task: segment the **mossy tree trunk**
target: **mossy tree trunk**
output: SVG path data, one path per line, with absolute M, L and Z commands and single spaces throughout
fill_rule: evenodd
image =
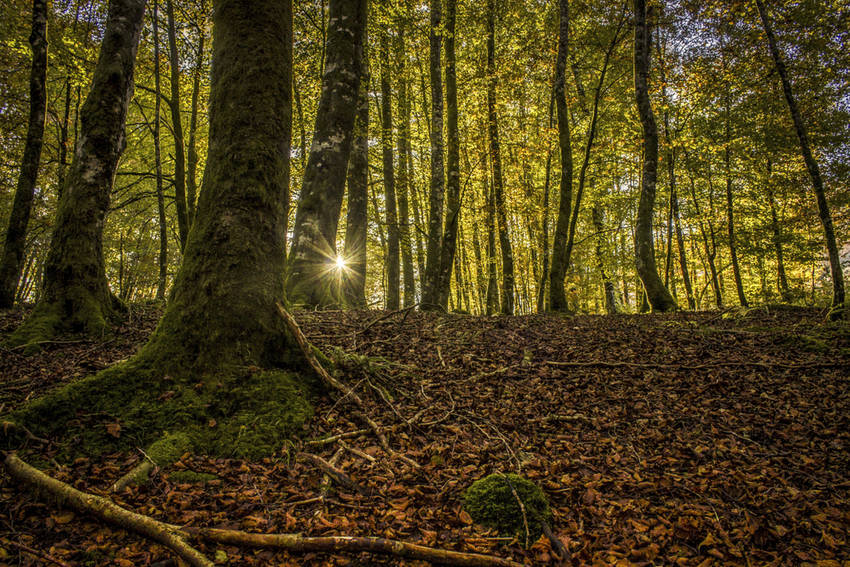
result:
M 658 158 L 658 133 L 649 95 L 649 75 L 651 51 L 651 34 L 646 0 L 634 0 L 634 60 L 635 94 L 638 111 L 643 129 L 643 150 L 642 179 L 635 230 L 635 258 L 637 272 L 643 284 L 648 301 L 653 311 L 667 312 L 676 309 L 676 304 L 657 271 L 652 229 L 653 210 L 655 201 Z
M 177 49 L 176 34 L 176 25 L 174 14 L 173 0 L 166 0 L 169 55 L 170 69 L 170 84 L 171 94 L 169 106 L 171 112 L 175 162 L 174 173 L 175 200 L 178 222 L 178 230 L 181 249 L 185 248 L 190 226 L 190 219 L 187 205 L 186 190 L 186 172 L 183 131 L 181 113 L 180 72 L 180 63 Z
M 105 272 L 102 247 L 103 228 L 118 160 L 125 146 L 125 122 L 128 104 L 132 97 L 134 66 L 146 2 L 142 0 L 111 0 L 104 36 L 88 96 L 80 112 L 81 131 L 75 156 L 59 201 L 50 247 L 44 267 L 43 294 L 32 315 L 11 337 L 13 343 L 39 342 L 63 331 L 99 334 L 108 330 L 118 304 L 108 287 Z
M 213 59 L 211 82 L 209 147 L 204 186 L 199 200 L 196 221 L 190 233 L 165 316 L 140 356 L 154 355 L 165 363 L 211 370 L 230 363 L 275 366 L 287 360 L 284 326 L 274 304 L 283 298 L 284 244 L 282 228 L 284 208 L 283 197 L 288 176 L 291 111 L 291 6 L 278 0 L 219 0 L 215 5 Z
M 33 54 L 30 78 L 30 100 L 29 123 L 20 172 L 4 244 L 2 260 L 0 264 L 0 308 L 7 308 L 13 305 L 24 262 L 26 236 L 33 200 L 43 142 L 47 99 L 46 83 L 48 58 L 47 25 L 48 8 L 46 0 L 34 0 L 33 4 L 31 33 L 29 39 Z
M 306 168 L 297 210 L 288 269 L 287 291 L 292 302 L 312 306 L 324 306 L 336 303 L 337 278 L 332 269 L 336 258 L 336 235 L 352 141 L 362 67 L 362 55 L 367 19 L 367 0 L 331 0 L 330 5 L 326 63 L 312 146 Z

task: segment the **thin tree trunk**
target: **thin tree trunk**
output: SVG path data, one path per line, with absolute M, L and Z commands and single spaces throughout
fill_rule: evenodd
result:
M 381 110 L 382 132 L 381 138 L 382 148 L 383 182 L 385 193 L 385 211 L 387 227 L 387 235 L 388 253 L 386 259 L 387 286 L 386 295 L 386 308 L 390 310 L 398 310 L 400 306 L 400 260 L 399 237 L 393 156 L 392 90 L 390 82 L 389 51 L 387 32 L 383 32 L 380 37 L 381 71 L 380 83 L 381 87 Z
M 698 221 L 704 246 L 705 253 L 710 273 L 710 281 L 715 297 L 715 305 L 720 309 L 723 305 L 722 296 L 715 262 L 716 254 L 716 245 L 714 237 L 714 230 L 711 218 L 706 219 L 709 226 L 708 232 L 706 231 L 705 224 L 702 219 L 702 215 L 695 191 L 695 185 L 692 173 L 689 166 L 687 170 L 692 201 Z M 711 209 L 710 213 L 713 214 L 713 192 L 710 188 L 709 197 Z
M 171 110 L 175 165 L 174 174 L 175 199 L 178 221 L 178 229 L 181 250 L 184 249 L 190 226 L 190 222 L 186 194 L 186 180 L 184 143 L 181 113 L 180 78 L 180 70 L 176 39 L 176 24 L 174 16 L 173 0 L 166 0 L 171 84 L 170 110 Z
M 407 26 L 406 14 L 399 19 L 397 42 L 397 53 L 402 54 L 398 59 L 398 98 L 399 120 L 397 146 L 399 164 L 397 178 L 397 195 L 399 219 L 399 235 L 402 263 L 403 296 L 402 303 L 405 308 L 410 307 L 416 303 L 415 276 L 414 270 L 409 207 L 409 197 L 411 185 L 411 179 L 409 175 L 410 143 L 410 105 L 407 88 L 408 84 L 405 55 L 406 51 L 405 34 Z
M 549 310 L 554 311 L 567 311 L 568 307 L 564 287 L 564 281 L 567 270 L 567 244 L 572 202 L 572 188 L 573 166 L 569 113 L 566 98 L 566 69 L 569 46 L 569 0 L 559 0 L 559 37 L 554 86 L 554 96 L 558 122 L 561 171 L 560 180 L 560 200 L 553 243 L 550 277 L 550 293 Z
M 196 55 L 196 64 L 193 73 L 193 83 L 191 99 L 191 107 L 187 155 L 187 174 L 186 178 L 187 198 L 187 210 L 190 227 L 194 220 L 198 192 L 197 169 L 199 159 L 197 151 L 197 144 L 196 139 L 199 107 L 200 89 L 200 83 L 203 69 L 205 42 L 205 34 L 202 26 L 198 26 L 199 43 Z M 288 203 L 288 187 L 286 202 Z M 286 230 L 284 226 L 284 235 Z
M 343 256 L 348 268 L 342 272 L 343 293 L 347 304 L 359 308 L 366 308 L 365 279 L 367 265 L 368 191 L 369 123 L 369 91 L 370 73 L 368 55 L 368 37 L 364 31 L 361 68 L 361 80 L 359 85 L 356 115 L 352 145 L 347 174 L 347 207 L 346 230 Z M 296 89 L 296 102 L 300 98 Z
M 498 222 L 498 232 L 502 261 L 502 275 L 501 312 L 506 315 L 514 315 L 514 278 L 513 254 L 510 240 L 503 181 L 500 147 L 498 117 L 496 106 L 496 90 L 497 78 L 495 68 L 495 0 L 488 0 L 487 32 L 487 70 L 488 80 L 487 99 L 490 146 L 490 156 L 492 161 L 494 206 Z
M 440 267 L 437 295 L 441 309 L 446 310 L 451 281 L 452 269 L 456 252 L 458 227 L 460 220 L 460 170 L 458 116 L 455 40 L 456 0 L 446 0 L 445 73 L 446 102 L 447 150 L 446 211 L 445 224 L 441 244 Z
M 667 312 L 676 309 L 675 302 L 658 274 L 655 259 L 655 251 L 652 230 L 652 219 L 655 200 L 658 156 L 658 133 L 649 95 L 649 77 L 651 50 L 651 30 L 647 21 L 649 9 L 646 0 L 634 0 L 635 33 L 634 40 L 635 97 L 643 130 L 643 155 L 641 188 L 635 230 L 635 258 L 637 271 L 646 292 L 647 299 L 653 311 Z
M 0 308 L 7 308 L 13 305 L 24 262 L 27 229 L 29 224 L 43 143 L 47 98 L 46 86 L 48 57 L 47 26 L 48 9 L 46 0 L 33 0 L 31 32 L 29 41 L 33 54 L 29 85 L 30 103 L 28 130 L 16 189 L 0 263 Z
M 496 218 L 494 192 L 490 180 L 487 165 L 489 154 L 485 153 L 483 157 L 484 169 L 484 197 L 486 202 L 487 218 L 487 244 L 486 248 L 487 280 L 486 303 L 485 313 L 489 316 L 499 311 L 499 295 L 496 251 Z
M 318 107 L 312 147 L 306 168 L 296 215 L 289 265 L 288 291 L 290 300 L 309 306 L 322 306 L 336 303 L 333 273 L 327 269 L 336 261 L 336 236 L 352 139 L 361 73 L 367 10 L 367 0 L 331 0 L 330 6 L 326 71 L 323 78 L 322 93 Z
M 727 231 L 729 242 L 730 256 L 733 270 L 733 274 L 740 305 L 743 307 L 748 307 L 748 303 L 744 292 L 737 252 L 737 248 L 735 238 L 734 215 L 732 181 L 731 170 L 731 151 L 730 147 L 731 139 L 730 106 L 728 92 L 725 96 L 726 100 L 725 109 L 725 133 L 724 156 L 724 168 L 727 223 Z
M 547 284 L 549 280 L 549 213 L 550 191 L 552 156 L 552 149 L 551 144 L 547 144 L 547 153 L 545 165 L 545 173 L 543 193 L 541 250 L 540 254 L 542 263 L 540 278 L 538 287 L 537 304 L 536 308 L 538 313 L 544 312 L 546 304 L 545 300 Z M 554 123 L 554 113 L 555 93 L 553 85 L 548 111 L 548 128 L 551 129 Z
M 772 238 L 777 260 L 777 283 L 781 298 L 783 302 L 790 303 L 791 299 L 784 263 L 784 253 L 782 243 L 781 227 L 776 207 L 774 190 L 771 178 L 772 174 L 772 162 L 768 159 L 767 166 L 767 177 L 766 188 L 771 216 L 771 222 Z
M 608 314 L 615 314 L 620 312 L 619 306 L 617 302 L 615 285 L 608 273 L 605 266 L 605 258 L 610 255 L 604 250 L 605 245 L 603 213 L 600 205 L 596 202 L 592 209 L 592 220 L 596 234 L 596 240 L 595 253 L 598 267 L 603 283 L 605 302 L 605 309 Z
M 443 212 L 445 193 L 445 185 L 443 147 L 443 101 L 441 67 L 442 23 L 442 0 L 431 0 L 430 19 L 430 34 L 429 39 L 430 51 L 431 111 L 431 172 L 426 269 L 421 306 L 422 310 L 434 310 L 440 307 L 439 285 L 440 281 L 440 264 L 442 244 Z
M 167 237 L 167 226 L 163 186 L 160 135 L 161 95 L 160 56 L 159 39 L 159 5 L 158 0 L 154 0 L 152 17 L 153 23 L 154 63 L 155 93 L 155 107 L 153 121 L 156 185 L 160 248 L 159 253 L 159 270 L 156 294 L 155 299 L 164 301 L 167 276 L 168 250 Z
M 828 203 L 825 194 L 825 189 L 818 164 L 812 152 L 805 123 L 797 105 L 787 73 L 784 61 L 778 47 L 766 9 L 762 0 L 755 0 L 768 42 L 770 51 L 782 84 L 783 90 L 800 144 L 801 151 L 812 181 L 820 218 L 823 227 L 833 283 L 833 293 L 831 318 L 842 318 L 845 296 L 843 273 L 831 216 Z
M 683 283 L 685 287 L 688 304 L 690 310 L 695 310 L 696 306 L 688 266 L 683 234 L 680 223 L 680 214 L 676 187 L 675 168 L 674 164 L 675 154 L 671 149 L 669 157 L 670 162 L 669 167 L 671 191 L 671 199 L 679 260 Z

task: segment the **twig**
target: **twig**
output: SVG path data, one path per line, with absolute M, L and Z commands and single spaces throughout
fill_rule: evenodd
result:
M 419 464 L 405 456 L 397 453 L 390 447 L 386 437 L 378 424 L 367 415 L 365 405 L 361 398 L 349 387 L 329 374 L 316 358 L 313 352 L 314 348 L 306 338 L 294 318 L 279 302 L 277 308 L 300 347 L 311 368 L 321 377 L 324 382 L 340 392 L 345 396 L 351 398 L 361 411 L 355 412 L 357 416 L 368 425 L 378 439 L 382 447 L 390 456 L 397 457 L 415 468 L 419 468 Z
M 356 448 L 349 445 L 342 440 L 338 440 L 338 444 L 343 448 L 355 455 L 356 455 L 372 463 L 376 462 L 376 458 Z
M 527 549 L 529 546 L 530 535 L 525 505 L 519 495 L 509 477 L 507 474 L 502 474 L 519 506 L 522 516 L 523 524 L 525 531 L 525 548 Z
M 686 365 L 663 363 L 642 363 L 602 361 L 591 361 L 566 362 L 558 361 L 544 361 L 547 365 L 559 367 L 593 367 L 616 368 L 622 367 L 637 368 L 694 370 L 722 367 L 757 367 L 769 369 L 775 368 L 794 369 L 806 369 L 840 367 L 848 366 L 846 361 L 841 362 L 837 361 L 828 362 L 804 363 L 799 364 L 774 362 L 774 363 L 754 361 L 728 362 L 721 362 L 698 365 Z
M 48 445 L 51 444 L 49 440 L 36 436 L 28 429 L 24 426 L 11 421 L 3 421 L 0 425 L 2 428 L 2 432 L 5 437 L 9 431 L 17 431 L 23 433 L 28 440 Z
M 318 456 L 310 453 L 302 452 L 297 454 L 309 460 L 321 469 L 331 478 L 344 487 L 354 490 L 359 493 L 365 495 L 365 491 L 354 482 L 349 476 L 329 462 Z

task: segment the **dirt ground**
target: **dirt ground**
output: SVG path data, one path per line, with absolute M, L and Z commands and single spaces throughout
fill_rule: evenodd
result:
M 360 430 L 349 402 L 321 399 L 303 440 L 282 444 L 280 456 L 255 462 L 185 455 L 173 468 L 158 472 L 150 484 L 110 496 L 120 505 L 171 523 L 270 532 L 388 537 L 449 549 L 498 555 L 531 565 L 552 563 L 551 544 L 543 537 L 529 549 L 474 524 L 461 506 L 463 491 L 475 480 L 493 472 L 515 472 L 537 483 L 550 499 L 554 534 L 570 549 L 573 565 L 778 565 L 849 566 L 850 560 L 850 329 L 846 323 L 827 323 L 816 309 L 778 308 L 666 315 L 481 317 L 381 311 L 332 311 L 295 314 L 310 341 L 342 362 L 343 377 L 367 402 L 376 421 L 390 430 L 390 445 L 422 466 L 418 470 L 385 456 L 371 432 L 345 438 L 343 442 L 318 443 L 322 437 Z M 169 552 L 136 536 L 43 502 L 0 473 L 0 565 L 174 565 Z M 158 310 L 139 306 L 110 340 L 49 343 L 36 356 L 0 349 L 0 415 L 62 383 L 87 375 L 133 354 L 156 325 Z M 198 548 L 225 565 L 413 565 L 422 563 L 367 555 L 298 554 L 199 544 Z M 112 483 L 143 457 L 137 452 L 78 460 L 48 473 L 82 490 L 105 495 Z M 324 472 L 298 452 L 332 458 L 357 487 L 333 485 L 321 500 Z M 185 469 L 215 474 L 219 479 L 202 484 L 178 483 L 170 475 Z M 22 311 L 0 313 L 0 339 L 21 321 Z M 49 458 L 55 448 L 32 445 L 21 453 Z

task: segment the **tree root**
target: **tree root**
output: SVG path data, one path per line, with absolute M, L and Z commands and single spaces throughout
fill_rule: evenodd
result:
M 69 485 L 47 475 L 23 461 L 13 453 L 9 453 L 4 462 L 5 468 L 9 475 L 17 481 L 30 486 L 77 511 L 90 514 L 106 522 L 136 533 L 166 546 L 192 567 L 213 567 L 214 563 L 186 542 L 186 535 L 168 525 L 147 516 L 129 511 L 102 497 L 82 492 Z
M 348 386 L 328 373 L 317 359 L 314 353 L 314 348 L 309 342 L 292 316 L 279 302 L 277 307 L 281 315 L 300 347 L 304 356 L 312 368 L 327 385 L 340 392 L 343 396 L 352 400 L 359 409 L 355 415 L 369 427 L 375 435 L 385 452 L 392 457 L 397 457 L 415 469 L 421 466 L 411 459 L 395 451 L 391 448 L 382 428 L 370 417 L 366 413 L 366 407 L 362 399 Z
M 34 488 L 38 491 L 79 512 L 90 514 L 105 522 L 139 534 L 164 545 L 193 567 L 213 567 L 214 563 L 188 544 L 186 540 L 191 537 L 221 544 L 282 549 L 292 552 L 344 552 L 353 553 L 368 552 L 420 560 L 449 565 L 487 567 L 521 567 L 521 564 L 508 559 L 474 553 L 457 552 L 377 537 L 328 536 L 312 537 L 295 534 L 261 534 L 210 528 L 183 527 L 165 523 L 150 517 L 124 509 L 106 498 L 82 492 L 34 468 L 12 453 L 8 453 L 4 462 L 6 470 L 13 479 Z

